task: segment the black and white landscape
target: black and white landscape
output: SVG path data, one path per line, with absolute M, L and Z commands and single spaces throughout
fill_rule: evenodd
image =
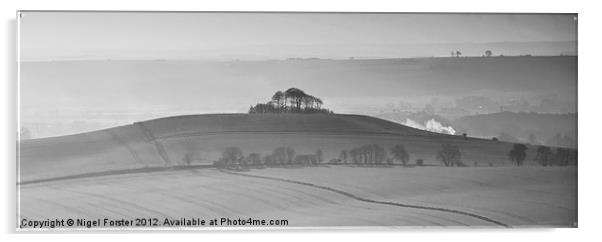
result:
M 59 219 L 120 220 L 158 218 L 157 228 L 201 227 L 162 223 L 166 220 L 227 218 L 287 220 L 273 227 L 401 226 L 406 227 L 577 227 L 577 23 L 575 14 L 461 14 L 271 13 L 52 12 L 20 11 L 20 70 L 18 164 L 18 227 L 31 228 L 27 222 Z

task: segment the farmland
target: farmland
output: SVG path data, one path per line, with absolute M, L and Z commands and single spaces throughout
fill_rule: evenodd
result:
M 183 217 L 220 218 L 288 219 L 288 226 L 548 226 L 571 227 L 576 220 L 576 167 L 540 167 L 532 160 L 534 149 L 528 150 L 526 167 L 514 167 L 508 159 L 508 152 L 514 144 L 496 141 L 431 133 L 368 116 L 328 114 L 215 114 L 180 116 L 146 121 L 99 131 L 61 137 L 27 140 L 20 142 L 19 213 L 21 218 L 40 220 L 61 217 L 73 217 L 89 219 L 107 218 L 114 219 L 149 217 L 176 219 Z M 313 153 L 317 149 L 323 150 L 324 161 L 317 165 L 282 165 L 274 167 L 239 167 L 234 170 L 221 170 L 211 166 L 226 147 L 240 147 L 245 155 L 254 152 L 263 155 L 269 154 L 275 147 L 285 146 L 294 148 L 298 155 Z M 387 150 L 398 144 L 405 145 L 411 158 L 411 166 L 389 165 L 375 165 L 327 164 L 329 159 L 338 157 L 340 151 L 367 144 L 377 144 Z M 452 144 L 458 146 L 468 167 L 443 167 L 435 157 L 442 144 Z M 189 166 L 182 161 L 187 149 L 198 151 Z M 412 165 L 417 158 L 424 159 L 424 166 Z
M 211 168 L 85 178 L 26 185 L 21 186 L 21 217 L 31 219 L 41 219 L 61 217 L 95 219 L 99 218 L 120 219 L 147 218 L 172 219 L 197 217 L 205 219 L 220 218 L 288 219 L 289 226 L 477 226 L 500 227 L 500 225 L 470 216 L 449 212 L 392 206 L 361 201 L 330 191 L 293 183 L 229 174 Z M 254 170 L 240 173 L 308 182 L 345 191 L 359 197 L 374 200 L 432 207 L 441 207 L 476 214 L 513 227 L 530 226 L 546 226 L 571 227 L 576 219 L 575 168 L 541 168 L 537 167 L 519 168 L 500 167 L 492 168 L 448 168 L 432 167 L 410 168 L 364 168 L 341 166 L 307 168 L 271 168 Z

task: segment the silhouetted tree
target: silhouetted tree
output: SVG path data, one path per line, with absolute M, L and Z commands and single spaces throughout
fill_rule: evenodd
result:
M 394 159 L 401 161 L 404 166 L 406 166 L 408 161 L 410 160 L 410 158 L 409 153 L 408 153 L 403 145 L 395 145 L 395 146 L 391 148 L 391 154 L 392 154 Z
M 272 155 L 274 159 L 274 164 L 283 164 L 287 163 L 288 159 L 287 160 L 286 148 L 284 147 L 277 147 L 279 148 L 275 148 L 272 154 Z
M 250 114 L 261 113 L 278 113 L 279 111 L 279 109 L 272 104 L 274 103 L 269 103 L 263 104 L 261 103 L 250 107 L 249 112 Z
M 370 152 L 372 155 L 372 156 L 371 160 L 373 164 L 383 164 L 385 161 L 387 157 L 387 153 L 385 149 L 382 147 L 376 144 L 373 144 L 369 146 L 371 150 Z
M 273 113 L 291 112 L 302 113 L 328 113 L 326 114 L 334 113 L 330 110 L 321 108 L 323 101 L 316 97 L 307 94 L 303 91 L 297 88 L 289 88 L 284 92 L 278 91 L 273 95 L 271 100 L 267 103 L 260 103 L 250 107 L 249 112 L 250 114 Z
M 315 97 L 312 96 L 312 97 L 314 100 L 316 104 L 316 109 L 320 110 L 322 105 L 323 105 L 323 101 L 319 98 Z
M 492 51 L 490 50 L 486 50 L 485 52 L 485 56 L 488 57 L 492 56 Z
M 287 96 L 293 100 L 293 104 L 295 105 L 297 110 L 301 110 L 301 106 L 303 102 L 302 99 L 308 95 L 303 91 L 297 88 L 290 88 L 285 91 L 285 92 Z
M 230 165 L 235 164 L 241 160 L 242 160 L 243 156 L 242 150 L 240 148 L 236 147 L 227 147 L 222 154 L 222 156 L 220 160 L 226 164 L 224 165 Z
M 509 159 L 514 162 L 517 166 L 521 166 L 523 162 L 526 158 L 526 150 L 528 149 L 526 145 L 522 144 L 514 144 L 512 149 L 509 153 Z
M 313 107 L 314 100 L 311 96 L 305 95 L 307 96 L 303 96 L 301 100 L 304 106 L 304 109 L 307 110 L 312 109 Z
M 570 159 L 571 154 L 570 153 L 570 149 L 566 148 L 558 148 L 557 147 L 555 156 L 554 158 L 556 163 L 560 166 L 568 166 Z
M 349 154 L 355 164 L 382 164 L 386 159 L 386 153 L 385 149 L 380 146 L 376 144 L 370 144 L 355 148 L 349 151 Z
M 285 103 L 285 96 L 283 92 L 282 91 L 278 91 L 272 96 L 272 100 L 276 102 L 278 106 L 278 107 L 282 109 Z
M 543 166 L 548 166 L 552 165 L 553 156 L 552 152 L 550 148 L 545 146 L 539 146 L 537 149 L 537 153 L 535 159 L 537 162 Z
M 437 157 L 441 160 L 444 165 L 449 167 L 452 166 L 460 166 L 462 165 L 461 158 L 461 153 L 458 146 L 449 144 L 442 144 L 442 149 L 437 153 Z

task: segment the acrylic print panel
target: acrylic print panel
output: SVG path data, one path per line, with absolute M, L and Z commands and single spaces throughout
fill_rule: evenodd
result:
M 207 229 L 239 228 L 265 229 L 364 227 L 473 227 L 496 228 L 577 226 L 577 61 L 576 14 L 279 13 L 245 12 L 101 12 L 23 11 L 19 13 L 19 55 L 18 228 L 22 230 Z

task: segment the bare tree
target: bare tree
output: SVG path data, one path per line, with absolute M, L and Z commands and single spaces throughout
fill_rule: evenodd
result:
M 410 158 L 409 153 L 408 153 L 403 145 L 395 145 L 395 146 L 391 148 L 391 154 L 392 154 L 394 159 L 401 161 L 404 166 L 406 166 L 408 161 L 410 160 Z
M 528 149 L 526 145 L 522 144 L 514 144 L 512 149 L 509 153 L 509 159 L 514 162 L 517 166 L 521 166 L 523 162 L 526 158 L 526 150 Z
M 276 148 L 275 148 L 272 154 L 272 156 L 274 160 L 274 164 L 285 164 L 287 161 L 286 152 L 286 148 L 284 147 L 278 147 Z
M 380 146 L 376 144 L 370 144 L 355 148 L 349 151 L 349 155 L 350 155 L 354 163 L 359 164 L 382 164 L 386 159 L 387 155 L 385 149 Z
M 535 159 L 535 160 L 543 166 L 548 166 L 552 165 L 553 155 L 551 150 L 550 147 L 543 146 L 539 146 L 537 149 L 537 153 Z
M 449 144 L 442 144 L 442 148 L 437 154 L 438 157 L 442 162 L 445 166 L 451 167 L 456 166 L 460 166 L 462 165 L 461 160 L 461 153 L 458 146 Z

